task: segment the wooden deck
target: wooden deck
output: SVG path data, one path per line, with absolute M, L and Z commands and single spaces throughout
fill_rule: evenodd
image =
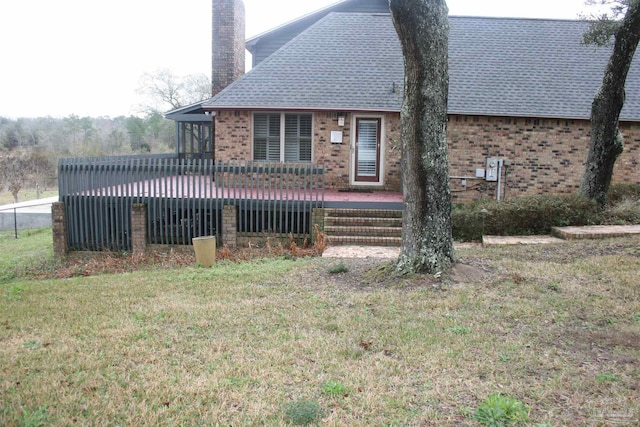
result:
M 258 186 L 252 188 L 224 185 L 218 185 L 206 177 L 200 176 L 174 176 L 163 178 L 143 181 L 107 187 L 87 192 L 96 196 L 141 197 L 178 199 L 189 198 L 215 199 L 220 198 L 227 200 L 294 201 L 319 203 L 328 208 L 369 209 L 402 209 L 403 195 L 399 192 L 364 190 L 324 190 L 317 189 L 311 190 L 292 186 L 292 188 L 282 188 L 278 189 Z

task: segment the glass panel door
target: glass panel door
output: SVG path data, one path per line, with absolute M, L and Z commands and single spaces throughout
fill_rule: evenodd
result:
M 381 119 L 375 118 L 358 118 L 356 121 L 356 156 L 355 163 L 356 167 L 355 176 L 355 181 L 368 182 L 378 182 L 380 169 L 379 165 L 380 159 L 380 129 Z

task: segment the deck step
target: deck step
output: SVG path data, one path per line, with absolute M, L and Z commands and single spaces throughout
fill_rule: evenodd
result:
M 325 227 L 330 226 L 353 227 L 402 227 L 402 218 L 385 217 L 381 218 L 377 217 L 343 217 L 334 216 L 325 218 Z
M 333 209 L 325 209 L 325 217 L 356 217 L 379 218 L 402 218 L 402 211 L 400 210 L 369 209 L 340 209 L 337 208 Z
M 402 233 L 402 227 L 389 227 L 381 226 L 383 227 L 363 226 L 329 226 L 325 225 L 325 234 L 328 236 L 358 236 L 381 237 L 401 237 Z
M 402 211 L 396 210 L 368 209 L 325 209 L 324 230 L 329 244 L 334 246 L 345 245 L 372 246 L 400 246 L 402 233 Z
M 401 237 L 389 237 L 367 236 L 327 236 L 327 240 L 329 244 L 334 246 L 349 245 L 378 246 L 401 246 L 402 241 Z

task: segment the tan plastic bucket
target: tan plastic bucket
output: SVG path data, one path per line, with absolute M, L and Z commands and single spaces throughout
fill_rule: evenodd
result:
M 205 236 L 201 237 L 193 238 L 192 241 L 193 245 L 196 256 L 196 260 L 199 265 L 203 267 L 208 267 L 212 266 L 215 262 L 216 254 L 216 236 Z

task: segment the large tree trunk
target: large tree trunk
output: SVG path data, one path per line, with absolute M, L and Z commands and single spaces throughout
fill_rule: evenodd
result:
M 404 202 L 402 240 L 402 249 L 397 268 L 401 273 L 420 272 L 434 273 L 449 268 L 453 262 L 454 256 L 451 220 L 451 195 L 450 191 L 446 132 L 447 128 L 448 72 L 448 40 L 449 32 L 448 9 L 445 0 L 390 0 L 390 8 L 394 24 L 402 46 L 405 65 L 404 99 L 401 116 L 402 164 Z
M 596 201 L 601 205 L 605 204 L 613 173 L 615 161 L 623 150 L 623 139 L 618 127 L 619 117 L 624 104 L 625 96 L 624 88 L 628 72 L 631 65 L 636 48 L 640 40 L 640 2 L 636 1 L 631 3 L 624 18 L 615 34 L 615 42 L 612 54 L 605 70 L 603 81 L 593 101 L 591 115 L 591 137 L 588 155 L 579 193 L 588 198 Z

